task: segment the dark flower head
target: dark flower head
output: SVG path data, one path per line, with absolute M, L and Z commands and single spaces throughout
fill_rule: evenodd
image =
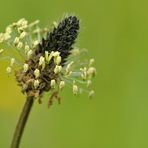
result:
M 43 55 L 45 51 L 48 51 L 50 53 L 52 51 L 59 51 L 62 59 L 62 65 L 63 65 L 66 59 L 70 53 L 70 52 L 73 48 L 72 46 L 75 42 L 76 39 L 78 35 L 79 27 L 79 21 L 76 16 L 69 16 L 60 22 L 58 26 L 54 28 L 52 32 L 48 32 L 46 39 L 42 39 L 42 43 L 40 44 L 39 45 L 39 52 L 43 53 Z

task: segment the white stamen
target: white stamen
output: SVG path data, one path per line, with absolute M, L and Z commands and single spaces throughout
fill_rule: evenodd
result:
M 91 90 L 89 93 L 89 98 L 93 97 L 95 92 L 93 91 L 95 90 Z
M 36 29 L 32 32 L 35 34 L 36 34 L 40 33 L 41 29 L 39 28 Z
M 53 53 L 53 56 L 56 57 L 60 55 L 60 53 L 61 52 L 57 51 Z
M 18 49 L 19 47 L 19 49 L 23 47 L 23 43 L 21 42 L 19 42 L 17 46 Z
M 86 80 L 87 78 L 87 68 L 85 66 L 84 68 L 80 68 L 81 72 L 82 70 L 81 76 L 83 80 Z
M 55 64 L 59 65 L 61 62 L 61 56 L 57 56 L 57 58 L 56 56 L 54 60 Z
M 48 57 L 47 62 L 49 63 L 52 58 L 54 54 L 54 51 L 52 51 Z
M 20 35 L 20 39 L 23 39 L 27 34 L 24 30 Z
M 65 82 L 64 81 L 60 81 L 59 88 L 61 91 L 65 86 Z
M 17 22 L 18 27 L 19 26 L 23 26 L 27 25 L 28 21 L 23 18 L 21 19 Z
M 2 33 L 0 33 L 0 42 L 1 44 L 4 40 L 4 34 Z
M 94 65 L 95 60 L 92 58 L 91 60 L 90 58 L 89 65 L 90 67 L 93 63 Z
M 29 27 L 32 27 L 36 25 L 41 21 L 37 20 L 29 24 Z
M 87 83 L 87 87 L 90 87 L 92 85 L 92 81 L 90 80 L 88 80 Z
M 75 56 L 79 54 L 80 54 L 80 50 L 77 48 L 74 49 L 70 52 Z
M 78 94 L 78 86 L 75 84 L 73 84 L 73 94 L 76 95 Z
M 15 58 L 11 58 L 10 63 L 11 68 L 13 66 L 15 62 Z
M 50 86 L 52 87 L 50 88 L 55 88 L 56 83 L 54 79 L 52 80 L 51 81 Z
M 29 65 L 25 63 L 23 66 L 23 72 L 27 73 L 26 72 L 28 71 L 29 67 Z
M 0 54 L 4 52 L 4 49 L 0 49 Z
M 19 37 L 15 37 L 14 41 L 14 45 L 15 43 L 17 45 L 19 42 Z
M 37 40 L 33 42 L 33 47 L 36 47 L 39 43 L 39 41 Z
M 88 76 L 91 77 L 96 75 L 96 69 L 94 67 L 90 67 L 87 71 Z
M 9 75 L 12 71 L 12 68 L 11 67 L 7 67 L 6 70 L 6 71 Z
M 39 60 L 39 66 L 42 66 L 42 69 L 46 68 L 45 67 L 45 59 L 42 55 Z
M 11 34 L 12 30 L 10 26 L 9 25 L 6 29 L 6 33 Z
M 72 61 L 67 65 L 66 69 L 66 73 L 64 74 L 69 75 L 70 75 L 71 71 L 71 67 L 74 62 Z
M 62 68 L 62 66 L 59 66 L 57 64 L 54 70 L 55 74 L 57 74 L 61 72 Z
M 30 48 L 29 47 L 28 45 L 25 45 L 25 52 L 28 52 Z
M 37 78 L 40 76 L 40 70 L 39 69 L 35 69 L 34 74 L 36 79 Z
M 53 24 L 56 29 L 58 27 L 58 23 L 55 21 L 54 20 Z
M 48 61 L 49 53 L 48 51 L 45 51 L 45 60 Z
M 34 80 L 34 88 L 37 89 L 40 83 L 39 80 Z
M 5 34 L 4 32 L 4 40 L 6 41 L 10 39 L 11 37 L 11 35 L 10 34 L 6 32 Z
M 27 58 L 29 59 L 33 53 L 32 49 L 31 51 L 30 49 L 27 53 Z

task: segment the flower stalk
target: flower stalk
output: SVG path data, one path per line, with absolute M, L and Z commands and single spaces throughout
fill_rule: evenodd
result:
M 19 148 L 19 147 L 23 133 L 24 129 L 26 124 L 31 110 L 34 102 L 34 98 L 33 97 L 29 97 L 27 98 L 22 111 L 17 124 L 13 137 L 13 139 L 11 144 L 11 148 Z

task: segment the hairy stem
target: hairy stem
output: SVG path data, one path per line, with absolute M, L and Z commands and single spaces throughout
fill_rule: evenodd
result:
M 22 111 L 17 124 L 13 137 L 12 143 L 11 144 L 11 148 L 19 148 L 20 143 L 21 139 L 21 138 L 23 134 L 24 129 L 27 122 L 28 117 L 29 117 L 30 112 L 34 102 L 34 98 L 33 97 L 29 97 L 27 98 Z

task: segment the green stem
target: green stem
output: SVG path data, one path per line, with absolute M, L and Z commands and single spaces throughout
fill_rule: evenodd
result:
M 29 117 L 30 112 L 34 102 L 34 98 L 33 97 L 29 97 L 27 98 L 22 111 L 17 124 L 13 137 L 12 143 L 11 144 L 11 148 L 19 148 L 20 143 L 21 139 L 21 138 L 23 134 L 24 129 L 27 122 L 28 117 Z

